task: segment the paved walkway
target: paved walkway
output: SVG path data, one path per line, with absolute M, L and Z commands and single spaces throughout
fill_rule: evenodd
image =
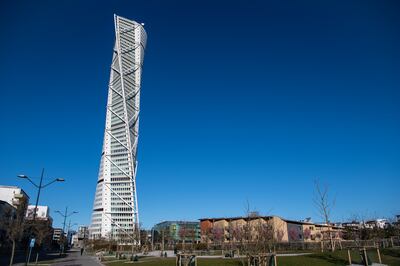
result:
M 53 266 L 102 266 L 102 264 L 101 263 L 97 261 L 95 257 L 88 256 L 84 254 L 81 256 L 79 250 L 70 250 L 68 253 L 67 257 L 58 260 L 54 263 L 50 264 Z

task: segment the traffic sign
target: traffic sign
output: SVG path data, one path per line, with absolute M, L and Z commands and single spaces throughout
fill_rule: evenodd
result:
M 33 248 L 35 244 L 35 238 L 32 238 L 30 242 L 30 247 Z

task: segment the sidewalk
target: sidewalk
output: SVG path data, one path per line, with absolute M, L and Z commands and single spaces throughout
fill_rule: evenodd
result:
M 69 250 L 64 258 L 60 258 L 52 260 L 48 262 L 42 260 L 38 262 L 38 265 L 67 266 L 73 266 L 71 265 L 78 266 L 102 266 L 104 265 L 99 262 L 98 262 L 96 258 L 94 257 L 83 254 L 81 257 L 80 252 L 80 250 L 74 249 L 76 250 Z M 23 266 L 26 264 L 24 263 L 19 263 L 15 264 L 12 265 L 16 266 Z M 31 260 L 31 263 L 28 265 L 35 265 L 35 262 Z

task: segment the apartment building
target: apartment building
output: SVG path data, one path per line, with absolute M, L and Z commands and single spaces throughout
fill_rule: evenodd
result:
M 63 232 L 62 228 L 54 228 L 53 231 L 53 242 L 58 242 L 60 239 Z
M 24 202 L 28 203 L 29 201 L 29 197 L 22 188 L 20 188 L 16 186 L 7 186 L 1 185 L 0 188 L 0 200 L 4 201 L 8 203 L 15 208 L 16 208 L 24 201 L 22 200 L 27 200 Z
M 335 240 L 341 239 L 343 228 L 339 226 L 313 223 L 309 221 L 298 221 L 285 219 L 277 216 L 260 216 L 241 217 L 204 218 L 200 219 L 201 235 L 201 242 L 206 243 L 213 243 L 215 244 L 222 243 L 248 241 L 254 241 L 262 239 L 267 240 L 273 240 L 279 242 L 317 242 L 325 240 L 329 238 L 330 233 Z

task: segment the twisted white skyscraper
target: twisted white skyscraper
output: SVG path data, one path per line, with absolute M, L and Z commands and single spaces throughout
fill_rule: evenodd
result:
M 104 139 L 91 223 L 90 230 L 90 238 L 95 239 L 103 237 L 111 237 L 115 240 L 126 243 L 133 243 L 138 241 L 135 233 L 139 231 L 139 217 L 136 188 L 137 154 L 140 102 L 140 90 L 142 66 L 147 36 L 142 24 L 114 15 L 115 27 L 115 41 L 108 88 L 108 96 Z

